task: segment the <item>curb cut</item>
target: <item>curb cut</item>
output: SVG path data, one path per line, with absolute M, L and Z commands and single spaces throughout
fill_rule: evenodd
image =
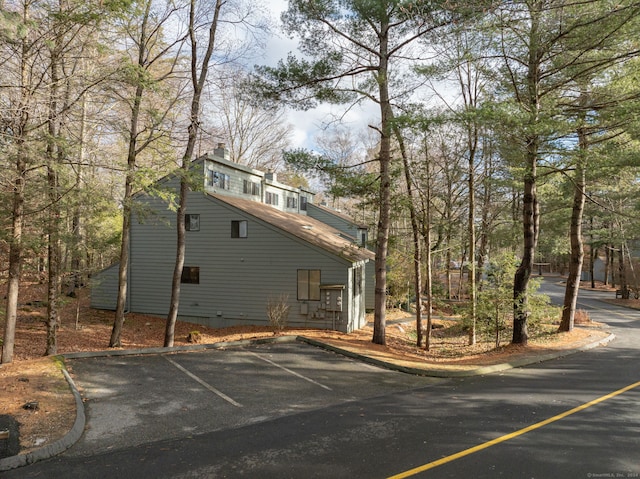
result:
M 62 372 L 74 396 L 76 407 L 76 418 L 72 427 L 68 433 L 56 442 L 28 453 L 0 459 L 0 472 L 28 465 L 38 461 L 50 458 L 65 451 L 78 441 L 83 433 L 86 419 L 83 401 L 77 387 L 65 368 L 63 368 Z

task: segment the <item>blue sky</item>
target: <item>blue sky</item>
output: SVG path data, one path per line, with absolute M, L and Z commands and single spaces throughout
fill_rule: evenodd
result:
M 292 127 L 292 146 L 296 148 L 300 147 L 315 150 L 315 139 L 323 130 L 327 124 L 337 117 L 341 117 L 344 125 L 353 130 L 354 135 L 361 136 L 366 130 L 368 124 L 378 124 L 379 111 L 377 105 L 371 104 L 355 108 L 345 114 L 346 107 L 342 105 L 331 105 L 323 104 L 311 110 L 303 111 L 289 110 L 288 115 L 289 121 Z M 285 59 L 289 52 L 297 53 L 297 42 L 288 38 L 285 34 L 281 33 L 268 40 L 263 63 L 274 66 L 280 59 Z M 284 0 L 270 0 L 266 6 L 271 12 L 275 22 L 279 24 L 280 14 L 287 8 L 288 2 Z

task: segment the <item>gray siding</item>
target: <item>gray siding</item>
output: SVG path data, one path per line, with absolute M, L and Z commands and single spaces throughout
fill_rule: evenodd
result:
M 355 264 L 312 244 L 226 203 L 199 192 L 191 192 L 188 199 L 187 214 L 200 214 L 200 231 L 187 231 L 185 267 L 199 267 L 200 284 L 181 284 L 179 318 L 215 327 L 243 324 L 267 324 L 267 303 L 283 297 L 289 298 L 289 324 L 350 331 L 364 326 L 364 308 L 369 309 L 369 291 L 373 291 L 373 282 L 369 280 L 372 262 L 366 264 L 364 294 L 358 294 L 354 282 L 354 268 L 362 267 L 364 263 Z M 168 313 L 176 249 L 175 212 L 169 211 L 165 200 L 140 193 L 135 196 L 135 208 L 132 216 L 130 258 L 128 282 L 128 307 L 130 311 L 164 316 Z M 275 181 L 275 177 L 217 157 L 201 157 L 192 163 L 192 170 L 199 175 L 205 190 L 264 203 L 266 190 L 279 195 L 277 210 L 305 214 L 301 209 L 300 196 L 306 196 L 308 208 L 313 208 L 313 193 L 284 185 Z M 297 301 L 297 273 L 298 269 L 321 270 L 321 283 L 329 285 L 343 285 L 342 296 L 343 312 L 326 312 L 322 301 Z M 116 303 L 118 266 L 114 266 L 95 275 L 91 303 L 94 308 L 115 309 Z M 229 175 L 229 189 L 206 186 L 206 169 Z M 322 221 L 354 237 L 358 226 L 327 214 Z M 232 220 L 248 221 L 248 238 L 231 238 L 231 224 Z M 176 191 L 180 190 L 177 176 L 169 175 L 158 182 L 161 189 Z M 243 179 L 260 184 L 260 195 L 245 194 L 243 190 Z M 287 197 L 295 198 L 296 208 L 287 208 Z
M 96 309 L 115 310 L 116 306 L 118 286 L 118 279 L 119 263 L 117 263 L 93 275 L 90 282 L 91 286 L 91 307 Z
M 358 232 L 358 226 L 355 222 L 334 214 L 322 208 L 312 204 L 309 204 L 307 212 L 308 216 L 312 217 L 326 224 L 335 228 L 349 236 L 359 243 Z
M 355 222 L 341 216 L 332 213 L 326 209 L 316 205 L 310 204 L 307 212 L 308 216 L 312 217 L 335 228 L 353 238 L 355 242 L 359 244 L 360 240 L 358 237 L 358 226 Z M 365 285 L 366 294 L 365 302 L 367 310 L 373 310 L 375 303 L 375 263 L 371 260 L 366 266 L 365 270 L 366 280 L 366 287 Z
M 290 213 L 307 214 L 305 210 L 300 209 L 300 197 L 304 196 L 309 204 L 313 203 L 314 193 L 304 189 L 299 189 L 286 185 L 275 180 L 275 175 L 262 172 L 230 161 L 221 157 L 216 149 L 217 156 L 205 156 L 193 162 L 192 167 L 201 176 L 205 191 L 220 194 L 243 198 L 266 203 L 266 191 L 279 195 L 278 204 L 272 206 L 281 211 L 285 211 Z M 228 175 L 230 180 L 228 189 L 206 185 L 206 170 L 209 170 Z M 243 182 L 244 180 L 260 184 L 260 195 L 255 195 L 244 193 Z M 295 207 L 287 207 L 287 198 L 295 198 Z
M 278 205 L 270 205 L 281 211 L 284 211 L 292 213 L 298 213 L 299 201 L 299 193 L 296 189 L 274 182 L 267 180 L 264 184 L 264 203 L 267 203 L 266 198 L 266 193 L 270 192 L 278 195 Z M 296 198 L 296 208 L 292 209 L 287 207 L 287 198 L 292 197 Z
M 200 268 L 200 284 L 182 284 L 179 316 L 183 319 L 215 327 L 239 324 L 267 324 L 267 301 L 286 295 L 290 303 L 289 324 L 326 328 L 332 327 L 333 315 L 322 314 L 319 302 L 307 302 L 308 314 L 302 314 L 303 302 L 297 300 L 297 269 L 320 269 L 322 284 L 345 284 L 343 302 L 345 311 L 341 312 L 337 330 L 350 331 L 354 329 L 353 306 L 347 295 L 351 295 L 351 267 L 350 263 L 287 234 L 251 216 L 200 193 L 190 193 L 188 200 L 187 214 L 200 214 L 200 231 L 187 231 L 185 266 L 196 266 Z M 175 213 L 168 211 L 161 200 L 144 196 L 138 200 L 163 213 L 139 223 L 135 215 L 132 222 L 130 285 L 131 311 L 162 315 L 167 313 L 170 299 L 171 281 L 175 258 Z M 231 220 L 248 220 L 248 238 L 231 238 Z
M 369 261 L 365 266 L 365 306 L 366 310 L 373 310 L 375 306 L 375 261 Z
M 228 162 L 224 162 L 217 157 L 215 161 L 207 160 L 194 162 L 194 167 L 199 167 L 203 165 L 202 173 L 204 182 L 206 179 L 206 169 L 229 175 L 230 179 L 229 189 L 224 189 L 205 185 L 206 192 L 219 193 L 249 199 L 256 201 L 262 201 L 263 193 L 263 188 L 262 184 L 264 175 L 260 172 Z M 245 194 L 243 190 L 243 181 L 246 180 L 260 185 L 260 195 Z

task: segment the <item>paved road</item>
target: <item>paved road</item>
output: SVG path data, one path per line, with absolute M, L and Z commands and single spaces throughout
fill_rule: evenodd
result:
M 114 448 L 132 447 L 165 439 L 183 439 L 209 432 L 233 429 L 290 415 L 399 391 L 404 391 L 436 383 L 437 379 L 405 375 L 371 366 L 328 351 L 297 342 L 290 342 L 194 353 L 114 358 L 98 358 L 70 361 L 71 369 L 85 398 L 89 427 L 80 442 L 67 453 L 71 456 L 83 456 Z
M 640 313 L 599 302 L 600 293 L 581 292 L 579 308 L 588 310 L 594 320 L 607 322 L 618 338 L 608 346 L 537 365 L 488 376 L 453 380 L 425 379 L 373 368 L 305 345 L 277 345 L 222 352 L 73 362 L 74 373 L 88 400 L 88 430 L 78 445 L 56 458 L 6 473 L 6 478 L 225 478 L 244 477 L 277 478 L 360 478 L 405 477 L 550 478 L 640 477 Z M 547 281 L 543 287 L 551 296 L 562 295 L 562 289 Z M 137 392 L 132 397 L 119 392 L 133 384 Z

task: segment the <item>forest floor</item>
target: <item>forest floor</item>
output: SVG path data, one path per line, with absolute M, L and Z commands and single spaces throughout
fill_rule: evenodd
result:
M 581 315 L 581 326 L 568 333 L 557 333 L 557 320 L 541 326 L 542 334 L 531 339 L 526 347 L 510 345 L 507 340 L 497 349 L 493 339 L 479 340 L 475 346 L 468 346 L 468 335 L 460 325 L 459 318 L 443 312 L 435 312 L 430 351 L 416 347 L 415 313 L 393 310 L 387 312 L 386 346 L 371 343 L 373 327 L 371 316 L 365 328 L 348 334 L 328 330 L 289 328 L 276 332 L 270 327 L 248 326 L 216 329 L 178 321 L 175 331 L 175 346 L 189 345 L 188 336 L 196 330 L 199 334 L 198 342 L 206 344 L 287 335 L 303 336 L 382 361 L 411 367 L 440 366 L 458 368 L 503 363 L 530 354 L 545 354 L 579 347 L 605 338 L 609 334 L 599 324 L 591 322 L 585 315 Z M 25 284 L 20 293 L 21 299 L 17 324 L 13 364 L 0 365 L 0 415 L 9 415 L 18 421 L 20 428 L 20 449 L 24 452 L 52 443 L 68 431 L 75 421 L 75 402 L 60 370 L 63 366 L 58 358 L 43 355 L 46 343 L 46 333 L 44 321 L 46 317 L 45 286 L 40 284 Z M 114 316 L 114 312 L 90 309 L 87 291 L 82 290 L 78 298 L 69 298 L 60 313 L 60 325 L 57 335 L 57 353 L 107 350 Z M 122 349 L 135 349 L 159 347 L 163 345 L 165 318 L 131 313 L 126 318 L 122 334 Z M 611 300 L 618 304 L 640 308 L 640 300 Z M 0 331 L 4 331 L 4 318 L 0 316 Z M 37 403 L 37 408 L 24 408 L 29 403 Z M 4 311 L 4 299 L 0 304 Z

